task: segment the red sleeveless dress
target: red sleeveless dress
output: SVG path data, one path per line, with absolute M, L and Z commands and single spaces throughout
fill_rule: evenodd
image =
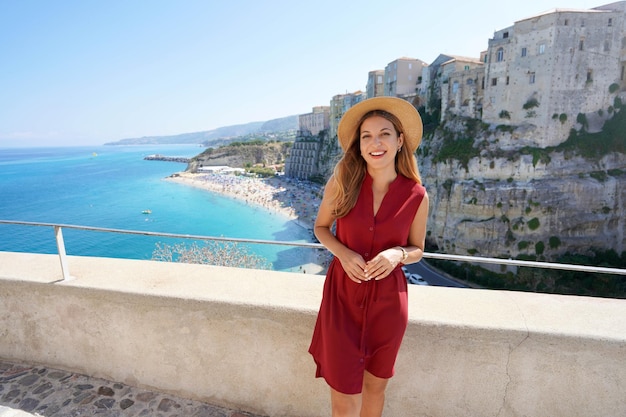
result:
M 352 281 L 345 273 L 339 260 L 335 257 L 329 266 L 325 281 L 322 300 L 309 351 L 317 364 L 316 377 L 323 377 L 334 390 L 347 394 L 358 394 L 362 391 L 363 375 L 365 370 L 380 378 L 389 378 L 393 376 L 396 357 L 407 326 L 408 316 L 407 282 L 400 265 L 387 277 L 379 281 L 371 280 L 359 284 Z M 373 181 L 370 175 L 366 174 L 355 206 L 345 217 L 336 220 L 336 237 L 345 245 L 360 254 L 366 262 L 383 250 L 396 246 L 407 246 L 410 226 L 425 194 L 424 187 L 412 180 L 400 175 L 391 183 L 376 215 L 373 214 Z

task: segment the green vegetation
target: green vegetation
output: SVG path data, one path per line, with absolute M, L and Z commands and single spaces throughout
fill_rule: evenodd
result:
M 536 218 L 531 219 L 527 224 L 530 230 L 535 230 L 539 228 L 540 224 L 540 223 L 539 219 L 535 217 Z
M 619 97 L 614 100 L 615 107 L 608 110 L 614 114 L 612 118 L 606 121 L 602 131 L 597 133 L 587 133 L 588 123 L 586 116 L 581 113 L 577 116 L 577 121 L 582 127 L 581 131 L 572 129 L 567 140 L 557 146 L 552 146 L 544 148 L 534 147 L 524 147 L 509 155 L 509 159 L 516 159 L 520 155 L 532 155 L 534 167 L 539 163 L 547 164 L 551 162 L 551 153 L 560 152 L 571 155 L 578 155 L 587 159 L 596 159 L 613 152 L 626 153 L 626 112 L 621 111 L 624 107 Z M 467 172 L 470 159 L 480 156 L 481 148 L 489 146 L 485 141 L 475 144 L 477 138 L 482 137 L 487 130 L 487 126 L 478 119 L 466 119 L 465 124 L 465 130 L 461 132 L 454 132 L 443 127 L 441 131 L 443 139 L 441 147 L 433 157 L 433 163 L 444 162 L 456 159 Z M 508 125 L 498 125 L 495 130 L 503 132 L 512 132 L 517 127 Z M 523 107 L 530 109 L 539 105 L 538 101 L 532 98 Z M 558 118 L 561 123 L 565 123 L 569 117 L 564 113 L 558 115 L 554 113 L 553 118 Z M 503 156 L 503 152 L 491 151 L 491 157 Z M 500 116 L 505 118 L 508 111 L 502 110 Z M 510 177 L 509 182 L 514 181 Z
M 480 149 L 474 146 L 474 138 L 479 137 L 481 132 L 488 129 L 489 125 L 484 123 L 478 119 L 464 119 L 465 129 L 461 134 L 442 127 L 443 142 L 436 155 L 433 156 L 433 163 L 444 162 L 451 160 L 459 161 L 461 166 L 468 170 L 468 166 L 469 160 L 480 155 Z
M 599 182 L 605 182 L 608 178 L 607 172 L 605 171 L 594 171 L 589 173 L 590 177 L 593 178 Z
M 588 121 L 586 115 L 583 113 L 579 113 L 576 120 L 582 127 L 583 130 L 588 130 Z
M 612 118 L 606 121 L 602 131 L 597 133 L 593 133 L 572 131 L 566 141 L 556 147 L 550 148 L 549 150 L 565 152 L 572 152 L 588 159 L 599 158 L 609 153 L 616 152 L 626 154 L 626 111 L 620 106 L 620 111 L 616 112 Z
M 561 245 L 561 241 L 559 237 L 555 236 L 551 236 L 549 239 L 549 246 L 551 249 L 555 249 L 559 247 Z
M 451 192 L 454 181 L 451 179 L 447 179 L 442 185 L 443 188 L 447 191 L 448 195 L 449 198 L 451 193 Z
M 510 119 L 510 114 L 507 110 L 503 110 L 499 113 L 499 117 L 505 119 Z
M 551 160 L 550 153 L 551 153 L 548 149 L 531 147 L 527 146 L 520 149 L 519 153 L 523 155 L 532 155 L 533 159 L 533 166 L 536 167 L 537 163 L 541 162 L 547 165 Z
M 469 283 L 485 288 L 559 294 L 593 296 L 626 299 L 626 276 L 550 269 L 519 267 L 516 273 L 510 272 L 497 273 L 472 264 L 431 259 L 429 263 L 442 270 Z M 622 268 L 626 268 L 626 251 L 619 255 L 613 250 L 607 251 L 595 251 L 593 256 L 566 254 L 555 261 L 559 263 Z M 532 259 L 534 256 L 525 256 L 519 258 Z M 541 249 L 536 246 L 536 250 Z
M 509 125 L 497 125 L 496 128 L 497 131 L 506 132 L 512 132 L 515 130 L 515 126 Z
M 466 138 L 447 138 L 439 152 L 434 159 L 434 162 L 437 162 L 451 160 L 458 160 L 463 167 L 468 171 L 468 164 L 470 159 L 475 156 L 478 156 L 476 150 L 473 146 L 474 138 L 468 137 Z
M 535 107 L 538 107 L 540 104 L 536 98 L 531 98 L 523 105 L 523 109 L 525 110 L 529 110 Z
M 540 241 L 535 244 L 535 253 L 538 255 L 542 255 L 544 252 L 545 248 L 545 244 L 541 241 Z
M 171 245 L 161 243 L 157 243 L 152 255 L 152 260 L 158 261 L 169 262 L 190 263 L 241 268 L 272 270 L 272 265 L 267 260 L 254 254 L 249 253 L 245 247 L 241 246 L 234 242 L 218 242 L 210 241 L 201 246 L 194 242 L 190 245 L 182 243 Z
M 614 83 L 609 86 L 609 92 L 612 94 L 618 91 L 619 89 L 619 84 L 615 83 Z
M 574 129 L 571 130 L 568 139 L 557 146 L 553 146 L 544 148 L 528 147 L 521 148 L 519 151 L 520 154 L 533 156 L 533 167 L 539 162 L 547 164 L 551 161 L 550 155 L 555 152 L 562 152 L 568 154 L 574 154 L 590 160 L 597 159 L 614 152 L 626 154 L 626 111 L 622 111 L 622 107 L 620 103 L 620 111 L 616 112 L 612 118 L 606 121 L 602 131 L 597 133 L 589 133 L 585 131 L 578 132 Z M 577 121 L 585 126 L 587 125 L 587 120 L 584 114 L 579 114 Z M 620 170 L 615 170 L 615 175 L 610 171 L 609 175 L 615 176 L 623 174 Z
M 276 172 L 273 168 L 267 167 L 254 166 L 247 168 L 247 172 L 254 174 L 261 177 L 273 177 L 276 173 Z

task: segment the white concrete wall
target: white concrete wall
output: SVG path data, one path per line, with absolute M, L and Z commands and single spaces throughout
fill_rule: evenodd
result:
M 0 252 L 0 358 L 37 363 L 223 405 L 233 405 L 268 416 L 328 416 L 328 389 L 323 381 L 314 379 L 314 364 L 307 351 L 323 285 L 321 276 L 118 259 L 69 257 L 69 267 L 73 281 L 53 283 L 62 278 L 57 256 Z M 397 364 L 397 373 L 389 385 L 385 416 L 608 416 L 626 416 L 626 300 L 544 295 L 514 292 L 410 286 L 410 322 Z

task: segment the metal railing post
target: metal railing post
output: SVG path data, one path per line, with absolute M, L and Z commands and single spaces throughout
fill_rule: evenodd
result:
M 67 257 L 63 237 L 61 226 L 55 225 L 54 228 L 55 235 L 61 266 L 62 273 L 63 277 L 63 281 L 68 281 L 70 278 L 69 269 L 67 263 Z

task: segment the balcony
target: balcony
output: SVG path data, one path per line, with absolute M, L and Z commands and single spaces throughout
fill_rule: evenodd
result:
M 220 405 L 233 406 L 260 415 L 301 417 L 329 415 L 329 395 L 325 381 L 314 378 L 315 367 L 307 350 L 322 292 L 323 276 L 199 265 L 123 259 L 66 256 L 59 267 L 59 255 L 0 252 L 0 359 L 40 364 Z M 502 291 L 421 286 L 409 286 L 409 323 L 396 367 L 396 376 L 390 381 L 384 416 L 626 416 L 626 300 Z

